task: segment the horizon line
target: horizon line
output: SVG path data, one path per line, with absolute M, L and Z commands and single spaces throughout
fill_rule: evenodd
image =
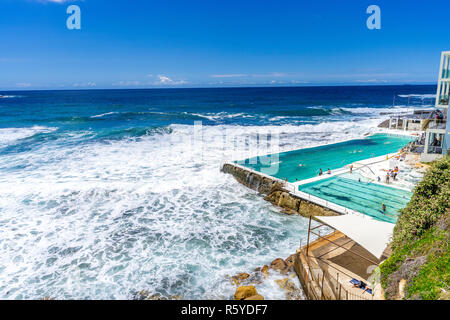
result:
M 321 84 L 313 85 L 315 84 L 301 85 L 281 85 L 277 86 L 265 85 L 243 86 L 235 85 L 237 86 L 210 86 L 174 87 L 175 86 L 167 87 L 145 87 L 139 88 L 135 87 L 131 88 L 90 88 L 66 89 L 59 88 L 49 89 L 28 89 L 24 88 L 20 89 L 0 89 L 1 92 L 18 92 L 29 91 L 27 92 L 36 91 L 76 91 L 115 90 L 167 90 L 200 89 L 236 89 L 240 88 L 244 89 L 253 88 L 297 88 L 320 87 L 365 87 L 408 86 L 425 86 L 438 85 L 432 82 L 428 83 L 424 83 L 417 83 L 413 84 L 409 83 L 397 84 L 334 84 L 325 85 Z

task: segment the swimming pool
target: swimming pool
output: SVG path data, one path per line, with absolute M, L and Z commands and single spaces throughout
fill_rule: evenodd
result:
M 338 143 L 309 148 L 302 149 L 264 156 L 255 157 L 235 162 L 236 163 L 255 170 L 283 180 L 287 179 L 290 182 L 311 178 L 317 175 L 321 167 L 324 172 L 329 168 L 332 170 L 344 167 L 346 165 L 361 160 L 396 152 L 414 139 L 414 137 L 406 136 L 383 134 L 376 134 L 362 139 L 356 139 Z
M 404 208 L 411 198 L 412 193 L 408 191 L 374 183 L 366 182 L 362 176 L 356 173 L 350 174 L 350 173 L 333 177 L 298 186 L 300 191 L 313 195 L 331 202 L 359 212 L 370 216 L 378 220 L 395 223 L 399 214 L 398 210 Z M 383 202 L 386 206 L 386 212 L 383 214 L 382 207 Z M 361 181 L 357 180 L 361 177 Z

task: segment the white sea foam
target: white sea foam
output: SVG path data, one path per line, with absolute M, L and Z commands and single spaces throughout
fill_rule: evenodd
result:
M 21 139 L 27 138 L 39 133 L 48 133 L 57 130 L 57 128 L 53 128 L 42 126 L 32 126 L 34 127 L 22 128 L 0 128 L 0 147 L 11 143 Z
M 16 95 L 0 95 L 0 99 L 5 98 L 3 99 L 12 98 L 20 98 L 24 96 Z
M 234 113 L 220 112 L 218 113 L 208 113 L 204 114 L 198 113 L 190 113 L 190 114 L 196 116 L 207 119 L 213 121 L 217 121 L 225 119 L 240 118 L 251 118 L 255 116 L 253 115 L 242 113 Z M 188 112 L 184 114 L 189 114 Z
M 402 94 L 397 96 L 404 98 L 412 97 L 410 98 L 425 99 L 431 99 L 436 98 L 436 94 Z
M 301 217 L 284 215 L 255 192 L 241 185 L 230 176 L 220 172 L 220 163 L 233 157 L 233 147 L 223 143 L 224 132 L 242 138 L 249 138 L 248 145 L 252 145 L 252 132 L 268 133 L 278 130 L 280 137 L 280 151 L 361 137 L 378 121 L 373 119 L 361 121 L 331 122 L 316 125 L 284 126 L 203 126 L 204 143 L 202 157 L 186 142 L 193 136 L 193 125 L 171 125 L 172 133 L 146 136 L 137 141 L 126 139 L 118 141 L 78 144 L 65 147 L 48 142 L 22 153 L 5 155 L 0 158 L 0 169 L 8 173 L 0 175 L 0 292 L 0 298 L 39 298 L 47 296 L 59 298 L 131 299 L 136 291 L 144 290 L 165 295 L 177 294 L 187 299 L 212 298 L 232 298 L 234 287 L 225 276 L 250 271 L 265 264 L 278 257 L 285 258 L 295 252 L 300 242 L 306 239 L 307 220 Z M 267 298 L 284 299 L 284 293 L 270 280 L 256 287 Z M 249 149 L 243 153 L 251 156 L 255 150 Z M 62 136 L 70 142 L 73 136 Z
M 114 114 L 118 114 L 118 112 L 108 112 L 106 113 L 100 114 L 89 117 L 92 118 L 100 118 L 105 116 Z

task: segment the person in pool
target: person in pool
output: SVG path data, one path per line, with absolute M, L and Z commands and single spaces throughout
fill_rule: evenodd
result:
M 329 174 L 331 174 L 331 171 L 329 167 L 327 170 L 328 175 Z
M 323 172 L 321 168 L 320 167 L 319 175 L 320 177 L 323 173 Z
M 382 210 L 384 214 L 386 211 L 386 206 L 383 202 L 382 206 Z

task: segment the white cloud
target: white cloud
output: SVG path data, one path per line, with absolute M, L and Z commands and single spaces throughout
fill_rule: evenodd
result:
M 96 82 L 89 82 L 85 83 L 77 83 L 73 84 L 73 87 L 96 87 Z
M 218 74 L 214 75 L 211 75 L 212 78 L 224 78 L 241 77 L 245 77 L 249 75 L 247 74 Z
M 167 76 L 163 75 L 158 75 L 158 77 L 159 81 L 154 84 L 159 85 L 177 85 L 186 84 L 187 82 L 183 80 L 180 80 L 176 81 L 172 79 Z
M 71 1 L 74 2 L 71 0 L 38 0 L 38 2 L 48 2 L 59 3 L 63 3 Z
M 285 77 L 289 75 L 287 73 L 273 72 L 274 73 L 262 74 L 253 74 L 252 77 Z
M 23 88 L 28 87 L 32 86 L 31 85 L 30 83 L 16 83 L 16 86 L 19 87 Z
M 126 81 L 120 81 L 117 83 L 113 83 L 113 86 L 138 86 L 142 85 L 140 81 L 132 81 L 128 80 Z
M 360 83 L 387 83 L 390 81 L 386 80 L 372 79 L 369 79 L 365 80 L 355 80 L 355 82 Z

